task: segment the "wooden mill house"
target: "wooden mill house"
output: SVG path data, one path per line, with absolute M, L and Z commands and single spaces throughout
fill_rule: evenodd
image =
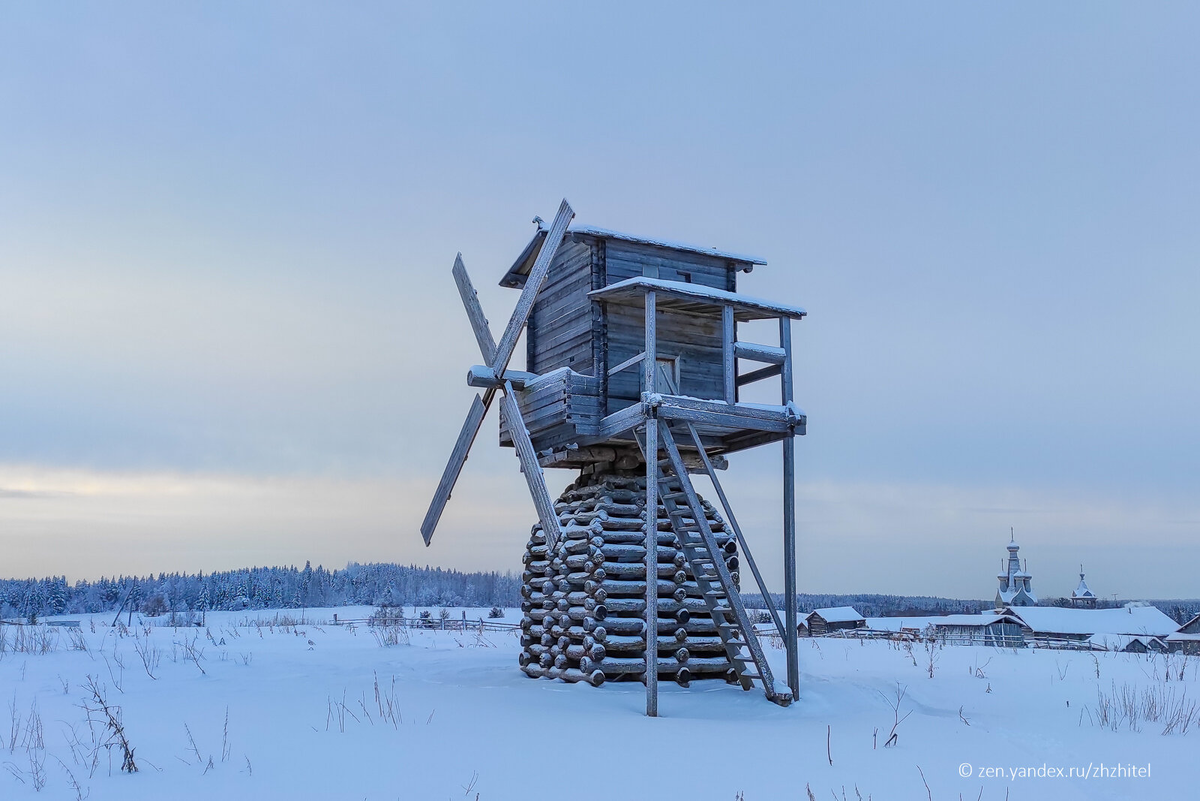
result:
M 786 706 L 798 692 L 794 469 L 794 437 L 805 432 L 806 417 L 793 401 L 791 322 L 805 317 L 803 309 L 737 294 L 738 276 L 765 262 L 758 258 L 580 226 L 568 228 L 574 213 L 565 200 L 551 225 L 542 224 L 500 283 L 522 292 L 500 342 L 495 341 L 460 257 L 452 270 L 484 361 L 468 371 L 467 383 L 483 391 L 475 397 L 421 530 L 429 542 L 488 407 L 500 396 L 500 444 L 515 448 L 539 515 L 524 554 L 521 668 L 529 675 L 573 681 L 640 680 L 647 685 L 647 714 L 656 715 L 659 677 L 686 685 L 695 678 L 723 678 L 748 690 L 758 684 L 770 700 Z M 782 442 L 784 621 L 775 607 L 718 478 L 727 454 L 774 442 Z M 786 646 L 787 681 L 776 681 L 738 590 L 748 573 L 767 602 L 773 624 Z M 578 478 L 553 502 L 541 471 L 553 467 L 579 470 Z M 759 344 L 739 339 L 739 323 L 774 321 L 778 341 Z M 740 398 L 745 385 L 777 380 L 778 403 L 749 403 Z M 711 482 L 719 508 L 699 496 L 690 476 L 703 473 Z M 521 331 L 526 334 L 526 371 L 508 369 Z

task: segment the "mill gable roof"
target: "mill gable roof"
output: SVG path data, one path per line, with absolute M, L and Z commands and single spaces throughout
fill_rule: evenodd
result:
M 693 253 L 717 258 L 736 263 L 738 269 L 747 271 L 755 265 L 765 265 L 766 261 L 759 257 L 666 239 L 639 236 L 588 225 L 573 225 L 567 230 L 568 235 L 590 236 L 599 239 L 616 240 L 671 250 Z M 540 227 L 500 281 L 500 286 L 517 287 L 522 285 L 540 251 L 547 233 L 544 227 Z

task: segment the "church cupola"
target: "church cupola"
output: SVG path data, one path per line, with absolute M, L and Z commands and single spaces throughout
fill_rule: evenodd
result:
M 1035 606 L 1038 600 L 1031 587 L 1031 574 L 1023 568 L 1019 554 L 1019 546 L 1015 541 L 1015 532 L 1010 528 L 1010 542 L 1007 547 L 1008 553 L 1007 563 L 1002 566 L 1002 572 L 998 575 L 999 585 L 995 601 L 997 608 L 1008 606 Z
M 1095 608 L 1097 603 L 1097 597 L 1090 589 L 1086 583 L 1082 565 L 1081 564 L 1079 585 L 1072 593 L 1070 598 L 1072 606 L 1088 608 Z

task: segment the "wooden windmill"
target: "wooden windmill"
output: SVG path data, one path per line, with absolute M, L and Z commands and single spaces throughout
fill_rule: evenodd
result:
M 565 199 L 552 223 L 537 232 L 500 283 L 523 290 L 500 340 L 496 343 L 459 255 L 452 270 L 484 361 L 468 371 L 467 384 L 482 389 L 472 404 L 421 529 L 428 545 L 489 406 L 500 393 L 500 445 L 515 448 L 539 516 L 524 554 L 521 669 L 529 675 L 573 681 L 642 680 L 647 686 L 647 715 L 657 715 L 657 681 L 662 677 L 687 685 L 692 679 L 718 677 L 750 689 L 760 684 L 769 700 L 787 706 L 798 692 L 794 471 L 794 436 L 805 433 L 806 417 L 792 401 L 791 321 L 804 318 L 805 310 L 736 294 L 737 275 L 765 262 L 757 258 L 582 226 L 569 227 L 574 213 Z M 717 477 L 729 453 L 780 440 L 783 444 L 783 570 L 785 578 L 785 620 L 781 620 Z M 742 566 L 748 567 L 787 651 L 787 682 L 776 682 L 740 593 Z M 739 322 L 777 320 L 779 345 L 754 344 L 737 339 Z M 778 405 L 740 401 L 741 386 L 778 377 L 782 388 Z M 552 502 L 541 470 L 552 467 L 578 469 L 579 478 Z M 527 371 L 509 370 L 508 365 L 521 332 L 526 334 Z M 700 498 L 691 475 L 704 474 L 712 484 L 721 509 Z

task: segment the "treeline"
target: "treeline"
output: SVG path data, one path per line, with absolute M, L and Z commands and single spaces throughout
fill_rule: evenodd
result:
M 308 563 L 303 567 L 258 567 L 214 573 L 161 573 L 156 576 L 119 576 L 69 584 L 64 576 L 35 579 L 0 579 L 0 618 L 28 618 L 52 615 L 115 611 L 123 603 L 138 610 L 147 604 L 157 611 L 190 611 L 301 608 L 360 605 L 514 607 L 519 604 L 520 576 L 509 573 L 485 572 L 467 573 L 435 567 L 376 563 L 366 564 L 350 563 L 343 569 L 328 570 Z
M 902 616 L 913 617 L 965 613 L 972 614 L 993 608 L 993 604 L 988 601 L 952 599 L 930 596 L 909 596 L 878 594 L 808 594 L 800 593 L 798 597 L 799 608 L 802 614 L 821 608 L 849 606 L 854 608 L 865 617 L 885 617 Z M 745 594 L 743 597 L 747 606 L 760 607 L 764 605 L 760 594 Z M 772 598 L 778 610 L 783 611 L 783 594 L 772 593 Z
M 35 579 L 0 579 L 0 618 L 27 619 L 51 615 L 110 612 L 121 606 L 152 609 L 155 613 L 221 610 L 306 608 L 357 605 L 380 605 L 440 607 L 518 607 L 521 578 L 513 573 L 483 572 L 467 573 L 435 567 L 381 563 L 351 563 L 342 569 L 329 570 L 306 563 L 305 567 L 258 567 L 214 573 L 160 573 L 156 576 L 119 576 L 69 584 L 64 576 Z M 799 594 L 799 609 L 804 613 L 818 608 L 852 606 L 866 617 L 929 616 L 992 610 L 992 601 L 878 594 Z M 1200 600 L 1157 600 L 1149 602 L 1182 624 L 1200 611 Z M 760 608 L 764 605 L 760 594 L 745 594 L 746 606 Z M 1045 599 L 1042 605 L 1065 605 L 1070 602 L 1061 599 Z M 778 609 L 783 610 L 783 594 L 771 594 Z M 1123 602 L 1101 600 L 1100 606 L 1119 605 Z

